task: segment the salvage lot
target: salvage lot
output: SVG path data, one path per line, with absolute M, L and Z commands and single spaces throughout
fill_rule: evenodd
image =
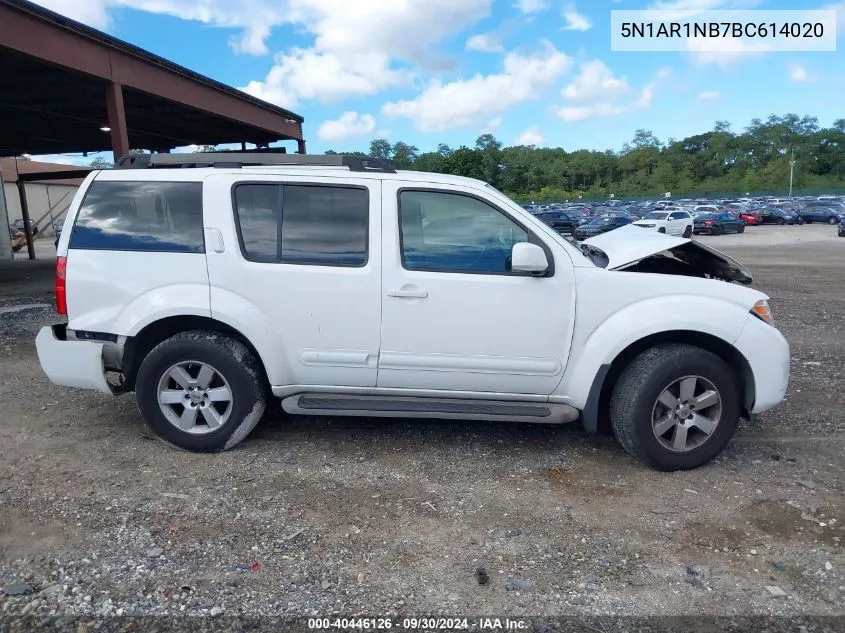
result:
M 611 437 L 587 437 L 578 424 L 556 427 L 479 423 L 268 416 L 237 450 L 217 455 L 195 455 L 171 450 L 147 434 L 131 396 L 113 397 L 53 387 L 40 372 L 32 340 L 38 327 L 55 320 L 48 306 L 53 296 L 19 285 L 0 294 L 0 451 L 0 586 L 22 595 L 0 597 L 4 613 L 301 615 L 402 614 L 845 614 L 845 474 L 842 467 L 845 444 L 845 324 L 845 239 L 837 239 L 835 226 L 751 227 L 745 234 L 700 238 L 745 263 L 755 273 L 755 286 L 771 295 L 776 320 L 793 347 L 793 375 L 786 402 L 753 424 L 745 423 L 725 452 L 708 468 L 666 475 L 649 471 L 624 454 Z M 486 585 L 478 582 L 479 567 L 490 577 Z

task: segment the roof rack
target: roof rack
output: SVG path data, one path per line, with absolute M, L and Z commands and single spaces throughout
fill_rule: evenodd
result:
M 240 168 L 250 166 L 302 166 L 345 167 L 354 172 L 368 172 L 397 173 L 390 160 L 367 156 L 287 154 L 283 152 L 263 149 L 258 151 L 225 151 L 190 153 L 167 153 L 124 155 L 117 162 L 115 167 L 125 169 L 173 168 L 201 168 L 205 167 L 226 168 Z

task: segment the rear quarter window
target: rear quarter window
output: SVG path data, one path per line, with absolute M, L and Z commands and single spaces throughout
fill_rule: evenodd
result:
M 204 253 L 201 183 L 163 182 L 128 182 L 94 181 L 85 196 L 74 225 L 69 245 L 71 249 Z

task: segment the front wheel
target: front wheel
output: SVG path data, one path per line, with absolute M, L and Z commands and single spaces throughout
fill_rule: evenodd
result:
M 737 232 L 740 233 L 744 233 L 746 227 L 743 225 L 742 225 L 738 227 Z
M 684 231 L 683 233 L 683 237 L 686 238 L 690 238 L 693 234 L 693 228 L 689 226 L 687 226 Z
M 786 223 L 785 219 L 781 218 L 779 218 L 777 222 L 778 225 L 782 226 L 786 224 Z
M 659 233 L 666 234 L 666 229 L 663 227 L 662 227 L 658 229 L 658 231 Z
M 837 218 L 834 217 L 830 217 L 829 222 L 829 224 L 834 225 L 838 224 L 838 222 Z
M 259 361 L 243 343 L 221 334 L 201 331 L 190 331 L 177 334 L 156 346 L 141 363 L 136 380 L 136 396 L 139 409 L 149 428 L 161 440 L 182 449 L 199 452 L 215 452 L 231 448 L 244 439 L 254 428 L 266 407 L 267 389 Z
M 684 344 L 665 344 L 648 349 L 633 360 L 623 371 L 613 390 L 610 405 L 610 418 L 615 436 L 625 450 L 657 470 L 670 471 L 694 469 L 707 463 L 722 451 L 734 433 L 739 420 L 739 396 L 733 371 L 721 358 L 701 348 Z

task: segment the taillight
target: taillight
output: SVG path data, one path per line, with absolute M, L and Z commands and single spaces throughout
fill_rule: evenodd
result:
M 67 315 L 66 284 L 66 278 L 67 258 L 59 256 L 56 261 L 56 306 L 57 312 L 61 315 Z
M 713 221 L 707 220 L 709 221 L 705 221 L 705 225 L 709 226 L 713 226 L 714 225 L 714 221 Z

